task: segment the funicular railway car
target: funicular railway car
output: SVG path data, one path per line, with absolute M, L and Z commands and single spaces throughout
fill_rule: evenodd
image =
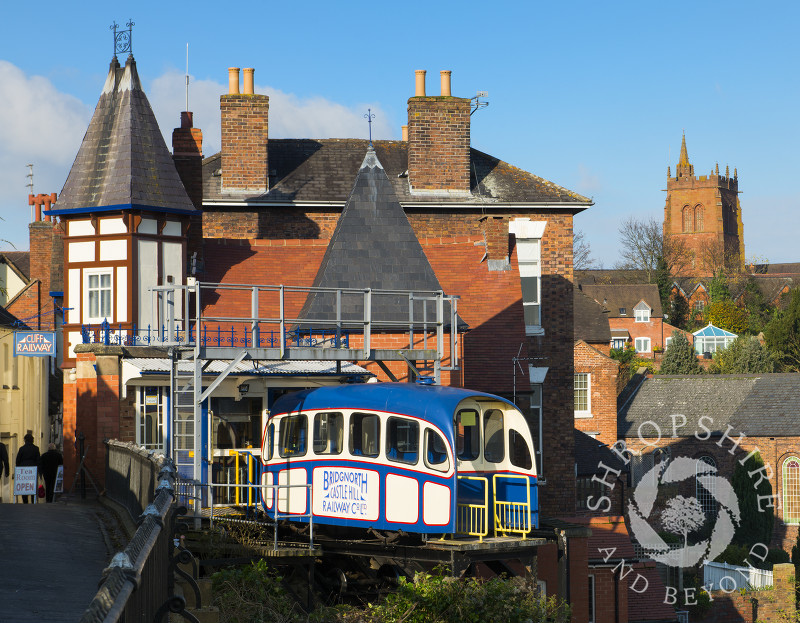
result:
M 537 475 L 532 453 L 532 437 L 523 415 L 512 403 L 495 395 L 459 388 L 401 383 L 371 383 L 310 389 L 283 396 L 274 404 L 263 434 L 261 483 L 262 505 L 272 518 L 277 504 L 278 516 L 307 522 L 312 513 L 314 524 L 426 534 L 501 535 L 509 533 L 524 537 L 538 525 Z M 292 485 L 284 488 L 264 485 Z

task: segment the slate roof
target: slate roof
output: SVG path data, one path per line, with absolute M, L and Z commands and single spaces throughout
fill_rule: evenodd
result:
M 369 146 L 346 204 L 339 218 L 313 283 L 314 288 L 355 289 L 369 288 L 398 291 L 410 291 L 429 296 L 442 288 L 397 198 L 393 188 L 374 150 Z M 409 322 L 409 304 L 407 295 L 388 296 L 375 294 L 372 300 L 372 315 L 373 327 L 379 327 L 382 321 Z M 326 293 L 311 293 L 299 315 L 302 320 L 336 321 L 335 293 Z M 342 319 L 357 321 L 363 319 L 363 294 L 342 296 Z M 414 306 L 415 320 L 423 321 L 423 310 L 420 304 Z M 428 320 L 435 319 L 433 304 L 428 304 Z
M 611 332 L 609 328 L 608 314 L 601 305 L 575 287 L 574 292 L 574 326 L 573 330 L 574 340 L 583 340 L 588 343 L 598 343 L 609 344 L 611 337 Z
M 663 313 L 658 288 L 655 284 L 618 284 L 616 285 L 582 285 L 581 288 L 584 293 L 605 307 L 608 311 L 608 318 L 634 317 L 634 307 L 641 301 L 645 301 L 651 308 L 651 317 L 663 317 Z M 620 314 L 620 308 L 625 308 L 627 312 L 624 316 Z
M 5 261 L 18 269 L 18 270 L 26 280 L 30 278 L 30 251 L 2 251 L 0 255 Z
M 217 153 L 203 161 L 203 182 L 204 204 L 245 203 L 249 205 L 284 205 L 288 203 L 345 203 L 352 189 L 352 180 L 356 177 L 369 141 L 356 139 L 268 139 L 269 192 L 263 194 L 243 197 L 241 192 L 224 193 L 221 187 L 221 156 Z M 511 203 L 538 204 L 562 204 L 576 213 L 593 204 L 590 199 L 511 165 L 475 149 L 470 149 L 471 196 L 440 194 L 411 194 L 409 186 L 407 141 L 373 141 L 374 149 L 400 202 L 418 204 L 467 203 L 484 209 Z
M 686 435 L 692 435 L 697 428 L 696 424 L 703 415 L 713 418 L 713 425 L 704 420 L 712 434 L 721 435 L 730 424 L 738 435 L 780 437 L 800 435 L 800 373 L 776 373 L 771 374 L 731 375 L 658 375 L 644 380 L 631 400 L 621 407 L 618 414 L 618 430 L 621 437 L 635 436 L 639 425 L 648 420 L 654 422 L 663 431 L 672 432 L 672 414 L 681 414 L 687 417 Z
M 182 184 L 145 93 L 142 89 L 133 57 L 129 56 L 122 69 L 115 56 L 112 60 L 104 87 L 76 158 L 56 204 L 47 214 L 65 214 L 137 208 L 161 212 L 192 213 L 196 212 Z
M 604 285 L 627 284 L 643 284 L 648 282 L 648 277 L 646 271 L 635 269 L 586 269 L 574 271 L 574 283 L 579 286 L 588 285 Z

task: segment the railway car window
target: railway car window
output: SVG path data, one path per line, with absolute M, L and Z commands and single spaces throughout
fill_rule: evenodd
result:
M 386 446 L 386 455 L 388 460 L 410 464 L 417 464 L 419 456 L 419 425 L 417 421 L 404 418 L 390 417 L 387 423 Z
M 485 440 L 484 453 L 484 457 L 486 461 L 498 463 L 504 461 L 503 413 L 498 409 L 489 409 L 484 414 L 484 434 Z
M 379 455 L 380 423 L 378 415 L 374 414 L 354 412 L 350 415 L 349 438 L 349 450 L 352 455 L 357 456 L 377 457 Z
M 332 454 L 341 454 L 343 447 L 343 439 L 344 419 L 342 413 L 338 412 L 320 412 L 315 415 L 314 420 L 314 429 L 313 448 L 315 453 L 323 455 Z
M 510 460 L 513 465 L 522 469 L 529 470 L 532 468 L 532 461 L 530 451 L 526 442 L 522 434 L 513 429 L 509 429 L 509 448 Z
M 478 458 L 480 449 L 480 434 L 478 418 L 478 412 L 474 409 L 462 409 L 456 415 L 455 423 L 456 433 L 456 450 L 458 458 L 464 460 L 474 460 Z
M 282 458 L 300 456 L 304 456 L 307 451 L 307 416 L 303 413 L 302 415 L 290 416 L 284 417 L 280 422 L 280 446 L 279 453 Z
M 270 423 L 267 431 L 266 446 L 262 452 L 262 457 L 265 460 L 271 460 L 273 456 L 274 435 L 275 429 L 274 423 Z
M 425 430 L 425 465 L 430 468 L 439 471 L 448 471 L 450 466 L 445 441 L 436 431 L 429 428 Z

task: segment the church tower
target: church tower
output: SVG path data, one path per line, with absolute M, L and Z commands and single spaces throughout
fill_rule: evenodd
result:
M 724 266 L 727 270 L 740 271 L 744 266 L 744 252 L 743 229 L 740 204 L 738 198 L 738 179 L 736 168 L 732 177 L 727 167 L 724 176 L 719 174 L 719 165 L 708 175 L 696 176 L 689 160 L 684 134 L 675 176 L 673 178 L 668 167 L 667 195 L 664 216 L 663 231 L 665 239 L 672 236 L 682 243 L 692 256 L 690 269 L 695 277 L 709 277 Z

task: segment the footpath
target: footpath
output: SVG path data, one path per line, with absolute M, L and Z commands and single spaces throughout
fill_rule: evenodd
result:
M 115 532 L 113 515 L 97 501 L 71 498 L 50 504 L 0 504 L 0 623 L 53 622 L 77 622 L 97 591 L 102 572 L 119 547 L 112 540 Z

